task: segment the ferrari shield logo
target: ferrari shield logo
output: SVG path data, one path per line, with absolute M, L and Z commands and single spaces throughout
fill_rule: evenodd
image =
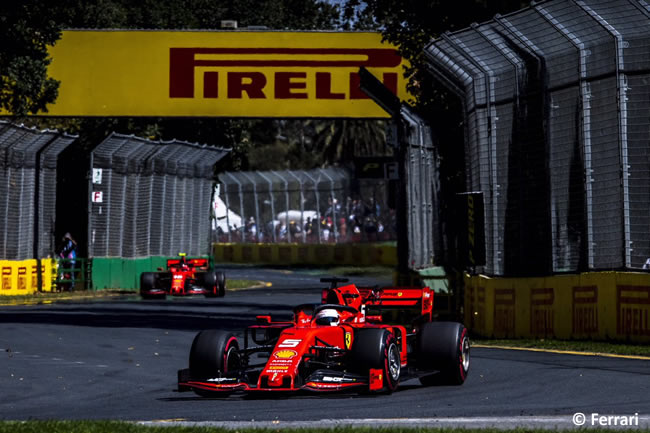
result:
M 345 335 L 345 346 L 347 350 L 349 350 L 351 345 L 351 333 L 346 332 Z

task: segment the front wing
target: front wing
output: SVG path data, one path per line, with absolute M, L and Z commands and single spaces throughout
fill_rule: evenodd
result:
M 293 380 L 287 381 L 279 386 L 273 386 L 263 381 L 254 384 L 235 378 L 222 377 L 203 379 L 193 379 L 189 369 L 178 370 L 178 392 L 193 391 L 216 393 L 230 393 L 238 391 L 245 392 L 295 392 L 304 391 L 327 392 L 337 392 L 362 388 L 372 390 L 379 390 L 383 388 L 383 371 L 379 369 L 370 369 L 370 374 L 366 376 L 327 370 L 317 370 L 305 378 L 294 377 Z
M 185 288 L 180 288 L 177 290 L 173 290 L 171 278 L 167 279 L 160 279 L 154 287 L 144 288 L 139 289 L 142 296 L 148 296 L 152 297 L 168 295 L 173 296 L 209 295 L 211 292 L 203 287 L 193 284 L 187 284 Z

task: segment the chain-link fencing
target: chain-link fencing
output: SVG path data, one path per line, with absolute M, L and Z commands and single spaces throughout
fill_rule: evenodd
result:
M 226 149 L 177 141 L 155 141 L 113 133 L 94 149 L 91 156 L 91 167 L 89 215 L 89 257 L 119 257 L 128 258 L 175 255 L 181 251 L 191 255 L 209 255 L 211 204 L 212 193 L 214 186 L 214 165 L 230 151 Z
M 643 0 L 557 0 L 534 3 L 531 7 L 458 32 L 444 34 L 425 49 L 432 73 L 447 87 L 462 98 L 466 125 L 465 150 L 467 185 L 468 191 L 483 191 L 485 196 L 485 231 L 487 263 L 482 272 L 495 275 L 533 275 L 603 269 L 640 269 L 650 256 L 650 171 L 649 156 L 650 80 L 650 6 Z
M 52 256 L 55 249 L 54 235 L 56 210 L 57 159 L 60 153 L 78 137 L 49 130 L 41 131 L 0 121 L 0 259 L 11 260 L 22 260 Z
M 441 257 L 442 240 L 439 213 L 439 198 L 440 186 L 438 161 L 432 139 L 430 128 L 426 122 L 406 107 L 402 107 L 401 114 L 405 128 L 405 132 L 402 144 L 405 148 L 404 172 L 407 191 L 406 198 L 406 220 L 408 244 L 408 266 L 412 269 L 420 269 L 434 265 L 434 259 Z
M 215 202 L 214 240 L 218 242 L 269 242 L 332 243 L 386 241 L 395 239 L 395 211 L 388 206 L 388 181 L 374 180 L 361 181 L 353 178 L 350 172 L 342 168 L 332 167 L 323 169 L 284 171 L 229 172 L 219 174 L 218 198 Z

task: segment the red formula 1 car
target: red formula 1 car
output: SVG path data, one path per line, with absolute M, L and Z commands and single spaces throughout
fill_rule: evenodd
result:
M 428 288 L 411 287 L 361 288 L 351 284 L 337 288 L 337 283 L 348 281 L 343 279 L 321 279 L 331 283 L 331 288 L 323 290 L 322 305 L 301 305 L 295 308 L 293 322 L 273 322 L 270 316 L 257 316 L 257 324 L 245 329 L 243 344 L 230 332 L 215 330 L 204 330 L 194 338 L 189 357 L 189 368 L 178 371 L 178 391 L 193 391 L 199 395 L 212 397 L 237 391 L 251 392 L 262 391 L 338 391 L 355 389 L 362 392 L 393 392 L 402 379 L 417 377 L 422 384 L 446 383 L 460 385 L 466 380 L 469 367 L 469 341 L 466 328 L 461 324 L 454 322 L 431 322 L 434 292 Z
M 153 272 L 146 272 L 141 274 L 140 283 L 140 294 L 144 299 L 159 298 L 164 298 L 168 295 L 178 296 L 201 295 L 208 297 L 224 297 L 226 288 L 226 279 L 224 274 L 209 267 L 209 262 L 207 258 L 186 258 L 184 254 L 179 254 L 179 259 L 167 259 L 167 271 Z

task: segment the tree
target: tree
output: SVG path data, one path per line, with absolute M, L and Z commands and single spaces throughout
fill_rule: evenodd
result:
M 57 82 L 47 77 L 47 46 L 54 44 L 63 28 L 184 29 L 218 29 L 222 20 L 237 20 L 240 27 L 259 25 L 278 30 L 333 30 L 339 26 L 339 8 L 321 0 L 145 0 L 138 2 L 127 0 L 15 0 L 4 2 L 0 10 L 0 34 L 8 43 L 0 47 L 1 106 L 16 117 L 45 111 L 47 103 L 52 103 L 56 97 Z M 273 143 L 273 130 L 268 133 L 269 141 L 261 131 L 269 127 L 268 121 L 196 118 L 125 118 L 77 119 L 31 118 L 19 120 L 41 127 L 57 128 L 80 135 L 86 149 L 96 143 L 85 137 L 99 137 L 114 131 L 156 139 L 177 139 L 214 144 L 234 149 L 228 159 L 231 169 L 249 169 L 248 150 L 256 145 Z
M 398 47 L 400 54 L 410 62 L 411 66 L 404 73 L 409 79 L 409 89 L 417 99 L 417 105 L 422 109 L 441 96 L 439 89 L 427 84 L 431 79 L 424 64 L 423 51 L 426 45 L 446 31 L 452 32 L 467 27 L 474 22 L 482 22 L 492 18 L 497 13 L 507 13 L 524 7 L 528 3 L 521 0 L 402 0 L 397 2 L 392 0 L 346 0 L 343 12 L 344 26 L 351 28 L 376 29 L 381 31 L 384 39 Z M 440 101 L 436 101 L 438 107 Z
M 20 116 L 46 111 L 46 104 L 54 101 L 57 97 L 59 81 L 47 77 L 47 67 L 51 60 L 48 56 L 47 45 L 53 45 L 60 36 L 60 27 L 57 22 L 53 6 L 49 1 L 27 0 L 2 2 L 0 13 L 0 38 L 3 42 L 0 52 L 0 108 L 11 115 Z

